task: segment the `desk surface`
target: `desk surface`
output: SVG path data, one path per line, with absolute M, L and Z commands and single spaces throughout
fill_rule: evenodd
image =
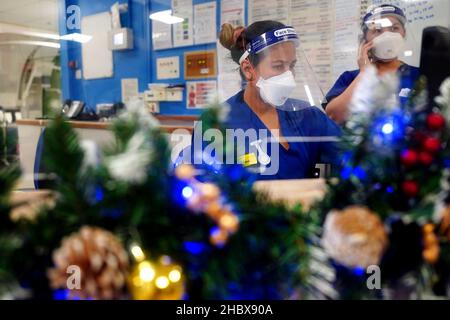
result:
M 167 133 L 171 133 L 176 130 L 180 129 L 184 129 L 192 133 L 193 129 L 194 123 L 198 118 L 193 116 L 155 116 L 160 122 L 161 129 Z M 68 121 L 74 128 L 85 129 L 108 130 L 111 122 L 82 121 L 81 121 Z M 23 119 L 15 121 L 18 126 L 22 125 L 29 126 L 47 126 L 50 120 L 34 119 Z
M 258 181 L 254 183 L 254 189 L 266 193 L 269 198 L 274 201 L 281 201 L 290 206 L 296 205 L 297 203 L 301 203 L 306 210 L 310 208 L 315 202 L 320 200 L 325 196 L 327 189 L 326 181 L 323 179 L 301 179 L 299 180 L 280 180 Z
M 254 189 L 265 193 L 272 201 L 281 201 L 290 206 L 300 203 L 303 205 L 306 210 L 315 202 L 320 200 L 324 197 L 327 188 L 325 180 L 321 179 L 305 179 L 303 180 L 285 180 L 263 181 L 259 181 L 254 184 Z M 12 193 L 12 202 L 15 204 L 24 204 L 36 202 L 41 202 L 46 199 L 53 197 L 52 193 L 48 190 L 32 190 L 28 191 L 17 191 Z

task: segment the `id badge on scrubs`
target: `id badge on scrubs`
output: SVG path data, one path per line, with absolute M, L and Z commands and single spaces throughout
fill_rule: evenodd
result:
M 245 167 L 249 167 L 258 164 L 257 157 L 255 153 L 247 153 L 249 154 L 245 154 L 239 157 L 239 163 L 240 163 Z

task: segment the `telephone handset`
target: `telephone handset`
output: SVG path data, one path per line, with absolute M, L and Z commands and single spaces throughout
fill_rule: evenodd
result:
M 62 111 L 63 115 L 64 115 L 71 119 L 78 117 L 83 110 L 85 105 L 85 103 L 81 101 L 78 101 L 66 100 L 63 105 Z
M 360 34 L 358 37 L 359 46 L 358 50 L 361 50 L 361 48 L 364 44 L 368 43 L 367 42 L 363 34 Z M 368 55 L 369 61 L 373 61 L 374 59 L 373 48 L 368 51 Z M 359 55 L 359 52 L 358 53 Z

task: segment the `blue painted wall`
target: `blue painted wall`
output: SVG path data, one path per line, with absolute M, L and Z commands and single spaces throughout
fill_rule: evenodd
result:
M 151 49 L 149 43 L 150 31 L 145 17 L 148 17 L 148 9 L 147 0 L 133 0 L 129 2 L 130 8 L 129 14 L 125 14 L 121 16 L 123 26 L 132 27 L 136 35 L 133 50 L 118 52 L 113 52 L 114 72 L 114 76 L 110 78 L 90 80 L 79 80 L 75 79 L 75 71 L 68 67 L 68 61 L 77 61 L 77 68 L 82 69 L 81 44 L 73 42 L 68 42 L 62 41 L 61 48 L 61 58 L 63 99 L 77 99 L 85 101 L 88 107 L 95 109 L 96 103 L 104 103 L 119 102 L 121 99 L 121 78 L 134 77 L 139 79 L 140 90 L 144 90 L 150 78 L 150 66 L 149 53 Z M 67 30 L 65 23 L 66 19 L 65 8 L 71 5 L 78 5 L 81 9 L 81 15 L 86 16 L 106 11 L 117 1 L 115 0 L 66 0 L 62 5 L 60 12 L 60 34 L 76 32 L 80 32 L 80 30 Z M 119 1 L 123 3 L 128 1 Z
M 141 92 L 148 88 L 148 83 L 155 83 L 159 82 L 175 84 L 185 83 L 183 54 L 187 51 L 209 50 L 216 48 L 215 44 L 200 45 L 156 51 L 152 51 L 151 30 L 151 21 L 148 17 L 150 13 L 171 8 L 171 0 L 120 0 L 119 3 L 129 3 L 129 13 L 121 15 L 122 26 L 134 29 L 134 49 L 120 52 L 113 52 L 114 74 L 112 78 L 89 80 L 75 79 L 75 71 L 68 67 L 69 61 L 77 61 L 77 68 L 82 69 L 81 44 L 72 42 L 61 42 L 61 49 L 62 87 L 64 99 L 84 100 L 91 110 L 95 110 L 96 103 L 113 103 L 121 101 L 121 78 L 139 78 L 139 88 Z M 81 9 L 81 17 L 111 10 L 110 7 L 118 0 L 60 0 L 60 34 L 76 32 L 81 30 L 67 30 L 66 23 L 66 8 L 71 5 L 78 5 Z M 170 56 L 180 56 L 180 78 L 160 81 L 156 80 L 156 59 Z M 186 108 L 186 91 L 184 91 L 184 102 L 164 102 L 160 103 L 161 114 L 195 115 L 200 114 L 202 110 L 190 110 Z M 220 2 L 225 0 L 217 0 L 217 30 L 220 31 Z M 210 0 L 193 0 L 193 5 L 210 1 Z

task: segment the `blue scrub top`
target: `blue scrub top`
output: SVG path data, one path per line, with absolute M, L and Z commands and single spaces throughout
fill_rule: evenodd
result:
M 400 78 L 399 95 L 402 106 L 407 100 L 409 96 L 409 91 L 413 88 L 415 83 L 418 79 L 420 75 L 420 69 L 416 67 L 411 66 L 407 64 L 402 64 L 399 68 L 397 72 Z M 326 99 L 327 103 L 328 103 L 335 98 L 340 95 L 346 90 L 359 74 L 360 70 L 355 70 L 342 73 L 338 79 L 328 93 L 327 92 Z M 326 108 L 326 104 L 323 104 L 323 107 Z
M 285 149 L 279 142 L 268 141 L 272 136 L 271 132 L 253 111 L 244 100 L 244 92 L 243 90 L 225 102 L 230 106 L 229 118 L 224 124 L 225 129 L 241 129 L 245 131 L 249 129 L 256 134 L 256 140 L 262 139 L 263 141 L 260 145 L 271 160 L 270 164 L 264 165 L 259 162 L 248 164 L 246 168 L 257 175 L 258 180 L 292 179 L 313 178 L 317 172 L 316 164 L 325 164 L 338 165 L 338 148 L 335 142 L 289 142 L 289 149 Z M 285 103 L 290 105 L 294 104 L 299 107 L 299 111 L 286 111 L 277 109 L 282 137 L 315 136 L 320 137 L 327 136 L 338 137 L 341 133 L 340 128 L 322 111 L 316 107 L 312 107 L 305 101 L 290 99 Z M 238 160 L 241 156 L 252 155 L 258 160 L 259 151 L 249 139 L 245 139 L 245 143 L 237 146 L 236 155 Z M 272 151 L 277 149 L 279 161 L 274 160 L 278 157 L 272 155 Z

